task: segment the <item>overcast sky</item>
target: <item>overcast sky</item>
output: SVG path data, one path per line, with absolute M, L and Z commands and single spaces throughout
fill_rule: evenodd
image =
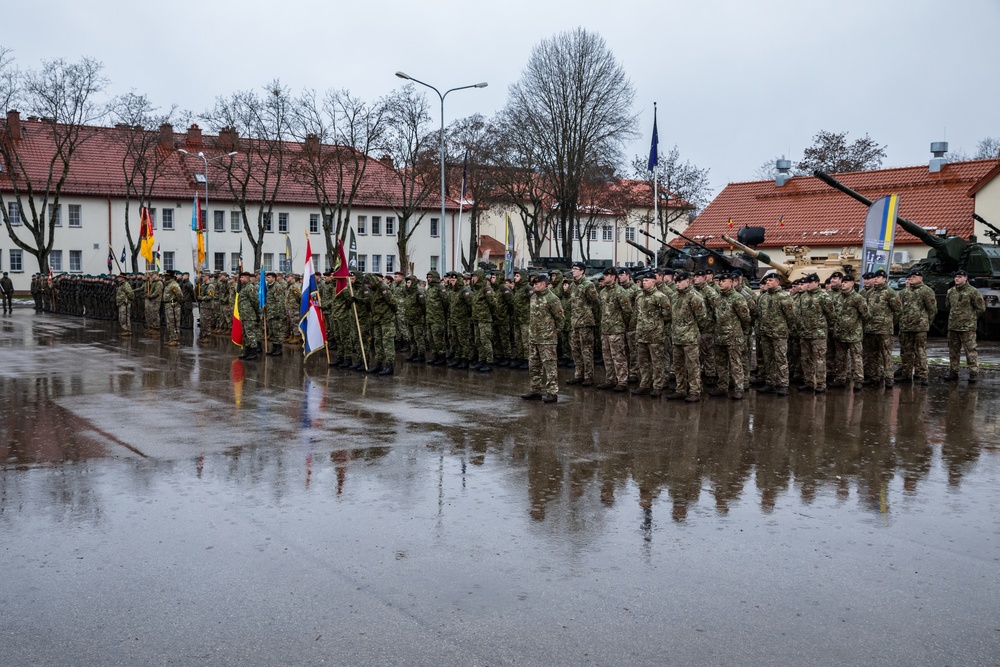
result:
M 980 138 L 1000 135 L 1000 0 L 781 0 L 646 0 L 596 1 L 507 0 L 489 3 L 455 1 L 177 0 L 170 2 L 123 0 L 39 0 L 5 5 L 2 45 L 12 48 L 19 67 L 37 67 L 43 58 L 92 56 L 104 63 L 113 94 L 135 89 L 165 109 L 173 104 L 198 114 L 211 106 L 216 96 L 259 86 L 277 78 L 294 90 L 344 88 L 371 100 L 404 83 L 393 75 L 398 69 L 443 89 L 487 80 L 489 87 L 456 92 L 446 98 L 445 123 L 478 112 L 490 117 L 504 105 L 508 86 L 518 79 L 535 43 L 578 26 L 602 35 L 635 85 L 639 135 L 629 154 L 648 154 L 654 101 L 657 105 L 661 151 L 676 144 L 683 158 L 709 170 L 715 191 L 732 181 L 752 180 L 759 165 L 778 154 L 797 160 L 818 130 L 847 131 L 849 140 L 867 134 L 887 148 L 886 166 L 922 164 L 930 158 L 929 143 L 944 140 L 971 155 Z M 433 96 L 433 124 L 439 123 L 437 98 Z

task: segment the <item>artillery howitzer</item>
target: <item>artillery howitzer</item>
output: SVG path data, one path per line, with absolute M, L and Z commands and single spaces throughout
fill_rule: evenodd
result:
M 825 259 L 816 259 L 809 256 L 810 248 L 805 246 L 786 246 L 782 249 L 786 255 L 793 257 L 793 261 L 784 263 L 778 262 L 764 252 L 751 248 L 724 234 L 724 240 L 756 261 L 766 264 L 774 269 L 785 283 L 791 282 L 809 274 L 816 273 L 823 282 L 836 271 L 846 274 L 856 275 L 860 267 L 860 260 L 852 249 L 845 249 L 839 253 L 828 254 Z
M 686 252 L 665 244 L 654 236 L 640 229 L 639 232 L 661 244 L 661 248 L 656 253 L 631 240 L 625 241 L 630 245 L 636 248 L 646 256 L 649 265 L 665 268 L 671 268 L 677 270 L 694 270 L 695 262 Z
M 970 283 L 983 294 L 988 309 L 979 322 L 979 335 L 994 337 L 1000 330 L 1000 245 L 978 243 L 973 235 L 969 240 L 956 236 L 940 236 L 931 233 L 912 221 L 897 216 L 898 225 L 930 248 L 926 258 L 919 260 L 911 269 L 920 268 L 925 282 L 936 294 L 939 312 L 933 327 L 940 332 L 946 331 L 947 316 L 946 309 L 946 294 L 953 281 L 954 272 L 961 269 L 969 274 Z M 821 171 L 815 171 L 814 176 L 870 208 L 873 202 Z M 986 225 L 991 231 L 989 235 L 995 242 L 1000 235 L 1000 230 L 974 213 L 973 218 Z
M 757 266 L 752 257 L 730 257 L 686 236 L 669 226 L 669 231 L 694 246 L 703 250 L 705 254 L 699 255 L 705 265 L 697 268 L 729 271 L 737 268 L 748 278 L 756 278 Z

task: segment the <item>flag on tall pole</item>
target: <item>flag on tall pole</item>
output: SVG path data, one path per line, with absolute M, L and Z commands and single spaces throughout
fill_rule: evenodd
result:
M 658 164 L 658 137 L 656 113 L 656 104 L 654 101 L 654 123 L 653 127 L 650 152 L 647 170 L 652 172 Z
M 151 265 L 154 261 L 153 248 L 155 241 L 152 223 L 148 208 L 142 207 L 140 214 L 140 232 L 139 236 L 140 242 L 140 253 Z
M 265 273 L 263 263 L 261 264 L 258 287 L 258 294 L 259 306 L 261 310 L 261 315 L 263 318 L 263 312 L 265 307 L 267 292 L 267 286 Z
M 205 260 L 205 240 L 204 236 L 205 232 L 204 217 L 200 205 L 200 198 L 195 194 L 193 202 L 191 221 L 191 229 L 192 251 L 194 263 L 194 269 L 197 274 L 203 265 Z
M 326 347 L 326 327 L 319 301 L 319 296 L 312 259 L 311 246 L 307 233 L 306 257 L 303 275 L 302 294 L 300 306 L 300 320 L 298 326 L 302 333 L 304 357 L 308 358 L 311 354 Z
M 285 265 L 284 269 L 287 273 L 292 271 L 292 247 L 289 234 L 285 233 Z
M 126 247 L 127 246 L 123 245 L 123 249 L 121 254 L 120 261 L 123 265 L 126 263 Z
M 335 281 L 335 295 L 339 295 L 343 290 L 347 289 L 350 276 L 350 270 L 343 243 L 338 240 L 337 251 L 337 255 L 334 261 L 333 274 Z
M 241 320 L 239 314 L 239 303 L 238 305 L 239 296 L 238 291 L 234 302 L 234 306 L 232 324 L 231 341 L 236 345 L 242 347 L 243 345 L 243 332 Z
M 112 249 L 109 247 L 107 261 L 107 265 L 108 273 L 111 274 L 113 265 L 114 257 Z
M 505 249 L 504 268 L 505 278 L 509 279 L 513 279 L 514 267 L 513 256 L 514 258 L 514 234 L 512 225 L 509 214 L 506 215 L 505 236 Z
M 656 104 L 654 101 L 654 122 L 651 143 L 650 154 L 647 167 L 653 181 L 653 186 L 654 209 L 653 218 L 654 224 L 659 224 L 658 200 L 658 179 L 655 169 L 658 164 L 658 136 L 656 112 Z M 658 253 L 653 253 L 654 267 L 658 265 Z

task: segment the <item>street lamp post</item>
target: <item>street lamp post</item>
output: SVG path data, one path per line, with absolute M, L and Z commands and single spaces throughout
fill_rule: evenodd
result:
M 445 163 L 444 140 L 444 100 L 449 93 L 454 91 L 472 88 L 483 88 L 488 86 L 487 82 L 483 82 L 452 88 L 442 93 L 434 86 L 410 76 L 398 70 L 395 75 L 402 79 L 412 81 L 433 90 L 440 98 L 440 115 L 441 119 L 440 132 L 440 160 L 441 182 L 441 215 L 439 223 L 439 230 L 441 238 L 441 251 L 439 273 L 444 274 L 447 270 L 447 258 L 445 220 L 445 208 L 446 204 L 445 193 Z
M 204 152 L 200 151 L 196 155 L 204 162 L 205 171 L 204 175 L 205 185 L 205 214 L 207 218 L 209 210 L 209 190 L 208 167 L 208 162 L 238 155 L 236 151 L 210 158 L 206 158 Z M 205 247 L 206 261 L 210 257 L 209 250 L 209 235 L 208 231 L 209 227 L 207 219 L 205 222 Z M 192 155 L 184 149 L 178 149 L 178 152 L 187 155 Z M 200 267 L 195 267 L 196 272 L 200 272 Z

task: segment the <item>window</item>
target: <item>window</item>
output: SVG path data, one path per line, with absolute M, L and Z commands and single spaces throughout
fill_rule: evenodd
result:
M 241 232 L 242 228 L 242 216 L 240 211 L 231 211 L 230 216 L 230 228 L 231 232 Z
M 78 250 L 69 250 L 69 271 L 72 272 L 78 273 L 82 272 L 82 251 Z
M 636 232 L 635 227 L 625 227 L 625 241 L 636 241 Z
M 285 272 L 291 272 L 290 260 L 285 253 L 279 253 L 279 263 L 280 271 Z
M 51 211 L 54 218 L 54 224 L 57 228 L 62 226 L 61 213 L 61 205 L 57 205 L 52 207 Z
M 381 235 L 381 216 L 373 216 L 371 222 L 371 235 Z
M 573 223 L 573 240 L 581 240 L 581 229 L 579 223 Z
M 381 255 L 372 255 L 371 262 L 372 267 L 371 270 L 374 273 L 381 273 Z
M 174 222 L 173 218 L 174 210 L 169 208 L 162 209 L 162 229 L 166 230 L 170 230 L 174 229 Z
M 325 271 L 333 271 L 333 264 L 331 256 L 329 254 L 325 254 Z M 318 255 L 314 255 L 314 267 L 318 267 L 317 261 Z
M 395 217 L 387 217 L 385 221 L 385 236 L 391 236 L 395 235 Z
M 387 273 L 391 273 L 395 271 L 395 255 L 386 255 L 385 260 L 385 269 Z M 388 220 L 387 223 L 388 226 Z
M 357 218 L 357 235 L 367 235 L 367 216 L 360 216 L 360 214 Z
M 318 254 L 313 254 L 312 257 L 312 262 L 314 269 L 314 270 L 318 270 L 319 265 L 320 255 Z
M 263 227 L 265 232 L 273 232 L 272 219 L 272 214 L 269 212 L 265 212 L 262 216 Z
M 590 241 L 597 241 L 597 237 L 598 231 L 595 226 L 591 226 L 588 231 L 588 237 Z
M 213 254 L 213 267 L 215 271 L 220 272 L 225 271 L 225 253 L 217 252 Z
M 279 233 L 288 233 L 289 227 L 289 213 L 279 213 L 278 224 L 278 229 Z
M 233 252 L 230 256 L 230 271 L 235 272 L 239 271 L 240 267 L 240 252 Z
M 430 256 L 430 271 L 438 271 L 438 261 L 439 257 L 435 255 L 436 256 Z
M 214 232 L 225 232 L 225 211 L 213 211 L 213 228 Z
M 553 234 L 553 239 L 558 240 L 562 238 L 561 230 L 561 226 L 553 223 L 553 228 L 552 226 Z
M 8 214 L 11 225 L 21 225 L 22 223 L 20 206 L 18 202 L 8 202 Z
M 263 258 L 262 265 L 265 272 L 270 272 L 274 271 L 274 257 L 273 253 L 264 253 Z
M 60 272 L 63 270 L 62 265 L 62 250 L 51 250 L 49 256 L 49 261 L 50 269 L 55 272 Z
M 309 227 L 309 234 L 319 234 L 319 214 L 310 214 Z
M 22 249 L 9 249 L 9 270 L 12 272 L 23 272 L 22 253 Z
M 439 219 L 431 217 L 430 220 L 430 235 L 432 238 L 439 237 Z
M 171 271 L 175 269 L 175 253 L 172 251 L 163 251 L 163 271 Z
M 358 264 L 358 271 L 363 273 L 367 271 L 367 255 L 358 254 L 357 258 Z
M 612 241 L 613 237 L 612 232 L 612 227 L 609 225 L 604 225 L 602 228 L 602 241 Z

